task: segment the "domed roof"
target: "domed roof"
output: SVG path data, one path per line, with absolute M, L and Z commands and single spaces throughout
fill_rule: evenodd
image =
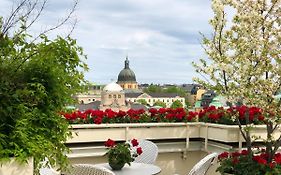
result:
M 125 68 L 122 70 L 120 72 L 118 76 L 118 81 L 116 82 L 136 82 L 136 78 L 135 74 L 129 67 L 129 63 L 128 56 L 125 61 Z
M 121 86 L 114 82 L 112 82 L 108 84 L 103 88 L 103 91 L 115 92 L 119 92 L 123 90 Z

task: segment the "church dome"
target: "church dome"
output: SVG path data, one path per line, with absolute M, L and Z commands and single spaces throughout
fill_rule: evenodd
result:
M 118 84 L 120 82 L 136 82 L 136 78 L 135 74 L 129 67 L 129 63 L 128 56 L 125 61 L 125 68 L 119 73 L 118 78 L 118 82 L 117 80 Z
M 119 92 L 123 90 L 123 88 L 121 86 L 114 82 L 110 83 L 103 88 L 103 91 L 115 92 Z

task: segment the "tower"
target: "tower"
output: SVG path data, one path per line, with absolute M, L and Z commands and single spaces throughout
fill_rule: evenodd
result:
M 135 73 L 130 69 L 129 64 L 128 56 L 127 56 L 125 61 L 125 65 L 124 69 L 121 70 L 118 76 L 117 84 L 118 84 L 125 90 L 131 90 L 138 89 L 138 85 L 136 79 Z

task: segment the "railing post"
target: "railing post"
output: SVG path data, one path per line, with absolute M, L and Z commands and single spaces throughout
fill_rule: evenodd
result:
M 125 141 L 128 141 L 128 136 L 129 130 L 129 126 L 126 126 L 125 133 Z
M 205 124 L 206 128 L 205 141 L 205 151 L 208 152 L 208 126 L 210 125 L 206 124 L 206 126 Z
M 186 122 L 186 140 L 185 149 L 183 153 L 183 159 L 186 159 L 187 157 L 187 152 L 189 148 L 189 145 L 190 141 L 189 143 L 190 133 L 190 129 L 188 124 Z
M 238 130 L 238 135 L 239 147 L 239 151 L 243 150 L 242 149 L 242 136 L 240 132 L 240 130 Z

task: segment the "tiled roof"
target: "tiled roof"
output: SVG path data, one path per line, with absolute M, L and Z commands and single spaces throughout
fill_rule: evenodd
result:
M 99 109 L 100 103 L 102 102 L 98 101 L 96 101 L 86 104 L 80 104 L 76 107 L 81 111 L 84 111 L 88 109 Z
M 139 92 L 137 93 L 125 93 L 125 97 L 132 98 L 136 98 L 140 96 L 140 95 L 144 93 Z

